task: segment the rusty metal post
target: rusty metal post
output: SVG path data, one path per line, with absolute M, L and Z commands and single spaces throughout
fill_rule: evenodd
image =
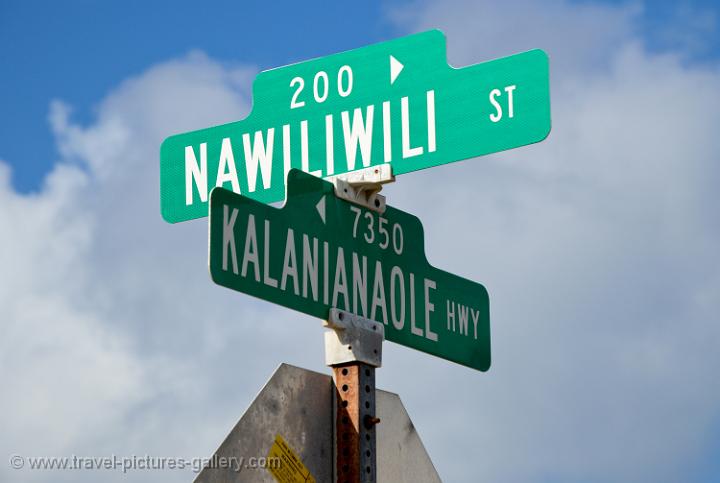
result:
M 334 395 L 334 434 L 335 462 L 334 469 L 335 481 L 339 483 L 375 483 L 377 478 L 376 453 L 376 434 L 375 427 L 380 421 L 376 415 L 375 392 L 375 368 L 381 366 L 381 352 L 384 329 L 382 324 L 355 316 L 350 313 L 333 309 L 325 325 L 333 330 L 325 333 L 326 363 L 333 369 Z
M 379 421 L 375 416 L 375 368 L 367 364 L 359 363 L 348 363 L 332 367 L 335 386 L 335 395 L 336 481 L 340 483 L 376 482 L 376 437 L 375 426 Z

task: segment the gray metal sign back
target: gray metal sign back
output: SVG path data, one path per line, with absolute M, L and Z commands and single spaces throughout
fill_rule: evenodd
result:
M 330 376 L 282 363 L 214 454 L 212 458 L 266 457 L 278 433 L 287 442 L 318 483 L 330 483 L 332 479 L 333 450 L 332 397 L 333 386 Z M 376 397 L 377 412 L 381 422 L 377 427 L 377 481 L 387 483 L 437 483 L 441 481 L 398 395 L 378 389 Z M 220 469 L 205 468 L 196 478 L 195 483 L 276 483 L 268 469 L 249 468 L 236 472 L 232 468 Z

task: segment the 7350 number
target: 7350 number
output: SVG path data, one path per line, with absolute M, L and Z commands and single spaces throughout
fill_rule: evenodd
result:
M 370 211 L 364 211 L 355 206 L 350 206 L 351 211 L 355 213 L 355 217 L 353 227 L 353 238 L 358 238 L 358 230 L 361 218 L 363 221 L 361 228 L 361 235 L 368 244 L 378 243 L 378 246 L 382 249 L 386 249 L 391 245 L 394 252 L 399 255 L 403 252 L 404 234 L 401 224 L 393 223 L 390 231 L 388 228 L 389 223 L 387 219 L 381 216 L 377 216 L 377 223 L 374 213 Z

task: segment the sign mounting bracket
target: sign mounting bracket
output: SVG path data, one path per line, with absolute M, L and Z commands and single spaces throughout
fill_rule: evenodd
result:
M 361 362 L 374 367 L 380 367 L 382 356 L 382 343 L 384 339 L 384 324 L 363 318 L 346 311 L 333 308 L 329 312 L 327 320 L 323 321 L 324 326 L 333 330 L 325 332 L 325 343 L 326 365 L 332 366 L 348 362 Z
M 390 164 L 382 164 L 384 165 L 373 166 L 350 172 L 324 178 L 333 184 L 335 189 L 335 195 L 339 198 L 346 200 L 382 214 L 386 208 L 386 201 L 385 196 L 379 194 L 384 184 L 390 183 L 395 181 L 395 177 L 392 172 L 392 168 Z

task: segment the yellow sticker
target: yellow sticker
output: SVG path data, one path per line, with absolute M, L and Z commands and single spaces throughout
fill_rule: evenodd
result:
M 315 483 L 315 479 L 292 449 L 281 436 L 277 433 L 275 440 L 268 453 L 268 460 L 271 461 L 271 458 L 279 458 L 280 464 L 272 465 L 268 465 L 268 470 L 274 477 L 277 482 L 282 483 Z

